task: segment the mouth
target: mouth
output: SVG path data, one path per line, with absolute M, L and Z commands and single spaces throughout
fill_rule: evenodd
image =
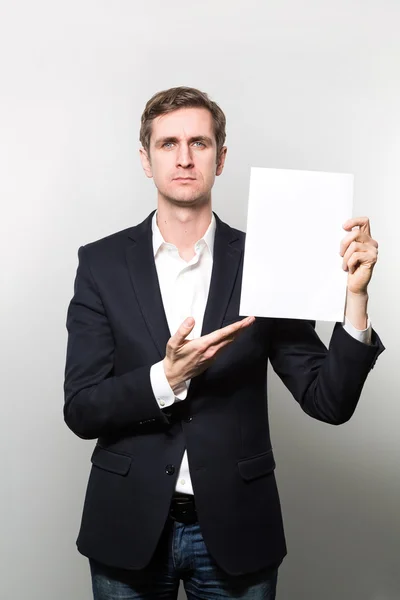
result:
M 180 177 L 176 177 L 178 178 L 174 178 L 173 181 L 183 182 L 194 181 L 195 179 L 196 178 Z

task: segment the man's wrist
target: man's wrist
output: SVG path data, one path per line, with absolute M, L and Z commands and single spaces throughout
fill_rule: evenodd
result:
M 368 326 L 368 315 L 367 310 L 369 297 L 367 292 L 360 294 L 355 294 L 347 290 L 345 316 L 356 329 L 361 330 L 365 330 Z
M 169 385 L 175 394 L 178 391 L 182 388 L 183 380 L 178 380 L 171 372 L 169 368 L 167 359 L 164 359 L 163 362 L 164 372 Z

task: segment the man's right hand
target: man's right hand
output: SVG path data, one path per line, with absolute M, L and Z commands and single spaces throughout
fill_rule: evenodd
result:
M 189 317 L 182 324 L 174 335 L 169 339 L 166 349 L 166 355 L 163 362 L 165 374 L 170 386 L 173 390 L 184 381 L 191 379 L 206 370 L 224 347 L 233 342 L 240 333 L 242 331 L 254 323 L 256 317 L 248 317 L 204 336 L 193 340 L 186 340 L 187 337 L 193 329 L 195 322 L 193 318 Z

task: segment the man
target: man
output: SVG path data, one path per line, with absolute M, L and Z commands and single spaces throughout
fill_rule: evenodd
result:
M 269 436 L 266 387 L 267 359 L 306 413 L 321 421 L 338 425 L 348 420 L 354 412 L 366 377 L 384 348 L 367 320 L 368 285 L 377 257 L 377 243 L 371 238 L 368 218 L 350 220 L 343 226 L 347 232 L 340 249 L 348 276 L 346 322 L 335 326 L 328 352 L 317 336 L 311 321 L 238 317 L 245 234 L 229 227 L 211 212 L 211 192 L 215 177 L 222 173 L 226 155 L 224 113 L 206 94 L 191 88 L 175 88 L 158 93 L 148 102 L 142 116 L 140 157 L 146 175 L 153 178 L 158 192 L 157 209 L 143 223 L 81 248 L 74 295 L 69 308 L 67 323 L 69 333 L 65 387 L 65 421 L 83 439 L 97 439 L 78 542 L 79 551 L 90 558 L 94 599 L 176 598 L 181 579 L 189 599 L 238 598 L 275 598 L 277 570 L 286 552 L 279 501 L 274 475 L 275 464 Z

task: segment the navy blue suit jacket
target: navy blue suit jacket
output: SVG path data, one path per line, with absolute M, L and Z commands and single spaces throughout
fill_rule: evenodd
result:
M 69 427 L 81 438 L 96 439 L 78 543 L 80 552 L 105 564 L 130 569 L 141 569 L 149 563 L 165 524 L 183 453 L 186 447 L 201 530 L 209 550 L 219 565 L 229 574 L 242 574 L 279 564 L 286 552 L 280 505 L 274 474 L 275 464 L 269 432 L 266 372 L 268 360 L 305 412 L 316 419 L 333 424 L 345 423 L 354 412 L 367 376 L 383 347 L 375 331 L 370 346 L 361 343 L 346 333 L 340 324 L 336 324 L 328 351 L 316 334 L 312 321 L 260 318 L 219 355 L 210 368 L 192 380 L 187 399 L 162 412 L 155 400 L 150 383 L 150 367 L 165 356 L 165 348 L 170 335 L 161 297 L 152 249 L 151 214 L 142 224 L 80 248 L 74 295 L 69 307 L 67 320 L 68 342 L 65 382 L 65 420 Z M 206 334 L 238 319 L 245 234 L 228 226 L 217 217 L 212 276 L 202 333 Z

